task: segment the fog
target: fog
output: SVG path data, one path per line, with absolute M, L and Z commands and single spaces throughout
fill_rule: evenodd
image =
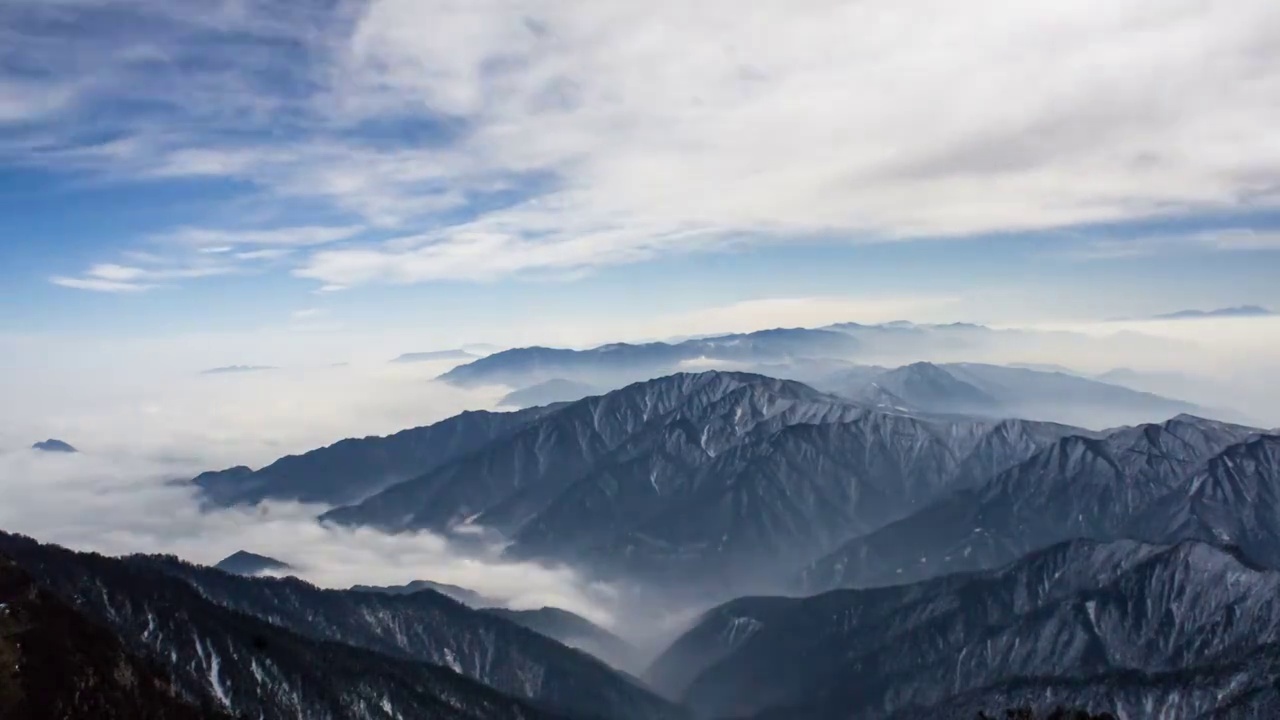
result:
M 419 578 L 460 585 L 513 608 L 563 607 L 606 626 L 613 624 L 617 596 L 612 587 L 584 579 L 569 568 L 501 560 L 499 545 L 479 546 L 472 537 L 464 544 L 430 533 L 391 535 L 370 530 L 324 527 L 312 520 L 328 507 L 281 503 L 205 512 L 185 481 L 202 471 L 237 464 L 260 466 L 285 454 L 300 452 L 346 437 L 384 434 L 446 418 L 465 409 L 492 406 L 499 391 L 462 391 L 430 380 L 450 366 L 427 362 L 170 377 L 161 382 L 135 378 L 72 377 L 14 387 L 0 422 L 0 529 L 75 548 L 113 554 L 168 553 L 209 565 L 242 548 L 293 564 L 292 573 L 323 587 L 402 584 Z M 82 451 L 74 455 L 30 450 L 32 442 L 52 437 L 67 441 Z

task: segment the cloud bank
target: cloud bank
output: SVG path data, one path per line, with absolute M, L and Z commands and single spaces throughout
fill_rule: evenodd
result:
M 609 625 L 618 599 L 613 588 L 588 581 L 569 568 L 503 561 L 498 546 L 479 546 L 472 537 L 464 544 L 430 533 L 390 535 L 370 530 L 324 527 L 313 521 L 326 507 L 274 503 L 250 509 L 203 511 L 188 485 L 176 484 L 206 470 L 241 464 L 259 466 L 286 454 L 305 451 L 347 437 L 387 433 L 449 417 L 466 408 L 490 407 L 497 398 L 488 393 L 464 393 L 429 381 L 445 364 L 417 366 L 349 367 L 185 377 L 160 384 L 116 383 L 102 377 L 86 382 L 31 388 L 0 416 L 0 528 L 76 548 L 113 554 L 165 552 L 210 565 L 241 548 L 287 561 L 307 580 L 325 587 L 402 584 L 419 578 L 458 584 L 516 608 L 562 607 Z M 72 455 L 38 452 L 27 446 L 44 437 L 68 438 L 82 453 Z
M 1119 0 L 1052 4 L 926 0 L 786 0 L 620 3 L 382 0 L 328 3 L 16 0 L 0 11 L 14 57 L 42 61 L 42 77 L 10 77 L 0 88 L 0 120 L 14 127 L 0 145 L 0 156 L 12 162 L 94 174 L 130 182 L 176 179 L 233 180 L 252 189 L 234 223 L 166 233 L 217 248 L 240 242 L 293 250 L 285 267 L 325 288 L 512 276 L 573 277 L 597 267 L 758 242 L 871 241 L 1013 232 L 1203 213 L 1246 213 L 1280 204 L 1280 145 L 1266 140 L 1280 121 L 1280 9 L 1271 1 Z M 101 276 L 92 269 L 58 281 L 72 287 L 120 292 L 148 283 Z M 1242 243 L 1192 240 L 1183 244 L 1210 250 L 1240 249 Z M 168 257 L 181 251 L 161 242 L 149 250 Z M 1253 238 L 1244 246 L 1273 248 L 1271 240 Z M 56 52 L 78 38 L 74 57 Z

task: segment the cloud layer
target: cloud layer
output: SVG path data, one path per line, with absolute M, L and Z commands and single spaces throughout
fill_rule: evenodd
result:
M 231 179 L 255 189 L 243 221 L 228 227 L 182 228 L 175 233 L 229 248 L 240 238 L 295 248 L 285 267 L 330 289 L 454 278 L 484 280 L 514 275 L 570 277 L 593 268 L 753 242 L 808 240 L 875 241 L 1055 228 L 1149 217 L 1273 208 L 1280 202 L 1280 145 L 1269 139 L 1280 119 L 1280 9 L 1271 1 L 1127 0 L 1058 4 L 920 0 L 785 0 L 624 3 L 375 0 L 365 3 L 163 2 L 156 0 L 19 0 L 2 11 L 18 58 L 51 55 L 65 36 L 94 31 L 73 57 L 47 62 L 40 81 L 16 73 L 0 87 L 0 121 L 13 126 L 0 150 L 11 161 L 79 169 L 130 181 L 181 178 Z M 103 277 L 99 267 L 58 283 L 97 291 L 142 289 L 152 280 Z M 310 234 L 316 212 L 353 233 Z
M 424 533 L 393 536 L 368 530 L 322 527 L 313 518 L 328 508 L 293 504 L 268 504 L 257 508 L 202 511 L 189 486 L 174 483 L 204 471 L 239 464 L 259 466 L 286 454 L 304 451 L 347 437 L 387 433 L 445 418 L 467 408 L 491 406 L 495 398 L 483 393 L 465 394 L 428 381 L 442 366 L 429 364 L 375 371 L 361 367 L 190 377 L 158 386 L 128 383 L 106 388 L 104 377 L 79 385 L 65 377 L 62 394 L 50 387 L 32 388 L 0 417 L 0 528 L 77 548 L 114 554 L 167 552 L 210 565 L 241 548 L 287 561 L 306 579 L 329 588 L 357 584 L 401 584 L 421 578 L 465 586 L 512 607 L 535 608 L 554 604 L 610 625 L 618 598 L 613 588 L 588 581 L 569 568 L 503 561 L 498 546 L 480 546 L 471 538 L 462 546 L 446 537 Z M 44 437 L 63 437 L 82 451 L 72 455 L 38 452 L 26 446 Z

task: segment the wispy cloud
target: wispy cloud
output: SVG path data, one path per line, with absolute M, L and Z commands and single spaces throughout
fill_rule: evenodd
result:
M 153 238 L 156 242 L 171 243 L 199 248 L 204 252 L 224 252 L 239 246 L 249 245 L 266 246 L 287 246 L 296 247 L 326 244 L 350 238 L 365 230 L 360 226 L 303 226 L 266 229 L 247 229 L 237 230 L 185 227 L 166 232 Z
M 1262 231 L 1246 228 L 1238 228 L 1177 234 L 1144 235 L 1128 238 L 1112 238 L 1091 240 L 1080 246 L 1060 251 L 1059 255 L 1080 260 L 1105 260 L 1146 257 L 1163 254 L 1213 251 L 1220 252 L 1243 251 L 1280 251 L 1280 231 Z
M 111 264 L 96 264 L 79 277 L 55 276 L 49 279 L 53 284 L 74 289 L 112 293 L 128 293 L 145 291 L 156 287 L 162 283 L 185 279 L 208 277 L 225 274 L 233 271 L 232 267 L 224 265 L 207 265 L 200 267 L 153 267 L 149 268 Z
M 36 0 L 18 0 L 0 15 L 21 37 L 13 53 L 52 58 L 47 85 L 69 95 L 43 111 L 42 127 L 0 143 L 0 157 L 126 179 L 227 178 L 246 184 L 282 214 L 317 204 L 366 226 L 396 230 L 399 244 L 345 237 L 355 247 L 309 248 L 325 241 L 266 243 L 299 247 L 294 271 L 327 287 L 534 275 L 572 277 L 596 267 L 745 242 L 787 242 L 799 238 L 877 241 L 1039 229 L 1280 204 L 1280 146 L 1262 141 L 1280 121 L 1280 9 L 1270 0 L 1206 3 L 1195 0 L 1125 0 L 1063 4 L 912 0 L 842 0 L 736 2 L 571 3 L 540 0 L 525 3 L 388 0 L 348 3 L 60 2 L 70 32 L 82 33 L 74 59 L 54 54 L 68 42 L 29 18 L 52 11 Z M 94 24 L 110 12 L 153 20 L 145 35 L 128 23 Z M 205 235 L 210 247 L 237 242 Z

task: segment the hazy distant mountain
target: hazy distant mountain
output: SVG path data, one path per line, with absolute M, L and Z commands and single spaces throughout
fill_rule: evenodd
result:
M 0 554 L 0 657 L 4 662 L 4 678 L 0 680 L 0 717 L 18 720 L 59 720 L 65 718 L 93 718 L 97 720 L 231 720 L 231 716 L 216 709 L 210 697 L 204 703 L 190 702 L 176 690 L 162 667 L 132 654 L 116 636 L 36 584 L 28 573 Z
M 875 325 L 840 323 L 820 328 L 773 329 L 749 333 L 702 336 L 674 342 L 617 343 L 581 350 L 541 347 L 514 348 L 459 366 L 441 376 L 441 380 L 463 386 L 505 385 L 516 389 L 560 377 L 608 389 L 677 372 L 703 370 L 746 371 L 814 383 L 846 364 L 879 365 L 945 358 L 1052 357 L 1058 353 L 1094 352 L 1101 357 L 1184 350 L 1185 346 L 1174 340 L 1145 336 L 1136 332 L 1118 333 L 1103 339 L 1077 333 L 997 329 L 972 324 L 924 325 L 901 322 Z
M 829 330 L 796 328 L 768 330 L 687 340 L 676 344 L 660 343 L 637 344 L 617 343 L 586 350 L 577 350 L 534 347 L 506 350 L 453 369 L 441 376 L 444 381 L 463 386 L 500 384 L 515 387 L 522 387 L 558 378 L 571 378 L 575 381 L 608 388 L 669 374 L 681 369 L 681 364 L 705 358 L 743 363 L 782 362 L 800 358 L 838 358 L 852 355 L 860 345 L 857 339 L 846 333 Z
M 273 558 L 241 550 L 219 561 L 214 567 L 233 574 L 251 576 L 270 571 L 280 571 L 293 569 L 291 565 Z
M 981 482 L 1077 428 L 1038 423 L 912 417 L 828 395 L 798 383 L 742 373 L 677 374 L 565 405 L 472 453 L 353 505 L 324 514 L 323 520 L 396 531 L 418 529 L 444 530 L 462 522 L 494 528 L 515 540 L 508 552 L 523 557 L 544 557 L 588 563 L 600 569 L 691 585 L 768 580 L 859 532 L 867 532 L 957 489 Z
M 1275 315 L 1268 309 L 1254 304 L 1208 310 L 1188 309 L 1153 316 L 1153 319 L 1162 319 L 1167 320 L 1236 317 L 1257 317 Z
M 629 672 L 641 670 L 639 651 L 621 638 L 580 616 L 560 608 L 545 607 L 535 610 L 515 610 L 503 608 L 489 608 L 485 611 L 499 616 L 537 632 L 568 646 L 581 649 L 615 667 Z
M 498 401 L 498 407 L 526 408 L 565 402 L 569 402 L 600 393 L 598 389 L 590 385 L 560 378 L 556 378 L 511 392 Z
M 1280 437 L 1260 435 L 1258 430 L 1181 415 L 1162 424 L 1119 429 L 1103 437 L 1066 436 L 976 488 L 960 491 L 914 514 L 852 541 L 806 568 L 802 583 L 809 592 L 830 588 L 907 582 L 953 572 L 994 567 L 1038 548 L 1078 537 L 1105 539 L 1131 537 L 1159 543 L 1191 538 L 1238 544 L 1251 556 L 1280 566 L 1280 461 Z
M 1004 707 L 1028 706 L 1043 712 L 1063 703 L 1123 717 L 1199 717 L 1249 699 L 1254 692 L 1273 692 L 1280 677 L 1274 646 L 1280 639 L 1280 573 L 1250 564 L 1231 551 L 1193 541 L 1162 547 L 1123 540 L 1109 543 L 1073 541 L 1036 552 L 993 572 L 954 575 L 909 585 L 859 591 L 838 591 L 807 598 L 742 598 L 713 609 L 654 663 L 648 674 L 657 687 L 682 699 L 700 716 L 801 720 L 900 717 L 973 717 L 978 709 L 996 715 Z
M 865 402 L 882 402 L 886 394 L 901 401 L 905 406 L 927 412 L 1043 420 L 1099 428 L 1163 419 L 1182 413 L 1204 412 L 1193 404 L 1071 374 L 975 363 L 953 363 L 937 364 L 921 362 L 874 374 L 862 369 L 846 370 L 823 379 L 817 387 Z
M 251 504 L 267 499 L 293 500 L 331 504 L 344 504 L 358 501 L 400 481 L 406 480 L 475 450 L 548 412 L 548 408 L 535 408 L 516 412 L 500 413 L 480 411 L 463 413 L 432 425 L 402 431 L 389 436 L 342 440 L 329 446 L 298 455 L 285 457 L 257 471 L 242 466 L 220 471 L 206 472 L 192 480 L 207 501 L 220 505 Z
M 51 438 L 44 441 L 37 442 L 32 445 L 32 449 L 46 452 L 61 453 L 78 453 L 77 449 L 68 443 L 61 440 Z
M 490 613 L 473 610 L 429 590 L 408 595 L 322 590 L 296 579 L 246 578 L 160 556 L 136 556 L 120 559 L 71 552 L 0 532 L 0 548 L 43 585 L 113 631 L 139 653 L 163 664 L 185 695 L 214 697 L 234 713 L 271 718 L 297 717 L 338 720 L 407 718 L 536 719 L 555 717 L 660 720 L 683 718 L 683 713 L 595 659 Z
M 416 580 L 406 584 L 395 586 L 378 586 L 356 585 L 349 588 L 353 591 L 404 595 L 429 590 L 439 593 L 470 607 L 482 607 L 491 603 L 491 600 L 476 592 L 459 586 L 425 580 Z
M 392 362 L 401 363 L 406 363 L 451 360 L 468 360 L 475 359 L 477 355 L 461 349 L 450 349 L 446 350 L 406 353 L 395 358 Z
M 203 375 L 224 374 L 248 373 L 273 370 L 279 369 L 273 366 L 237 365 L 232 365 L 230 366 L 217 367 L 200 371 Z

